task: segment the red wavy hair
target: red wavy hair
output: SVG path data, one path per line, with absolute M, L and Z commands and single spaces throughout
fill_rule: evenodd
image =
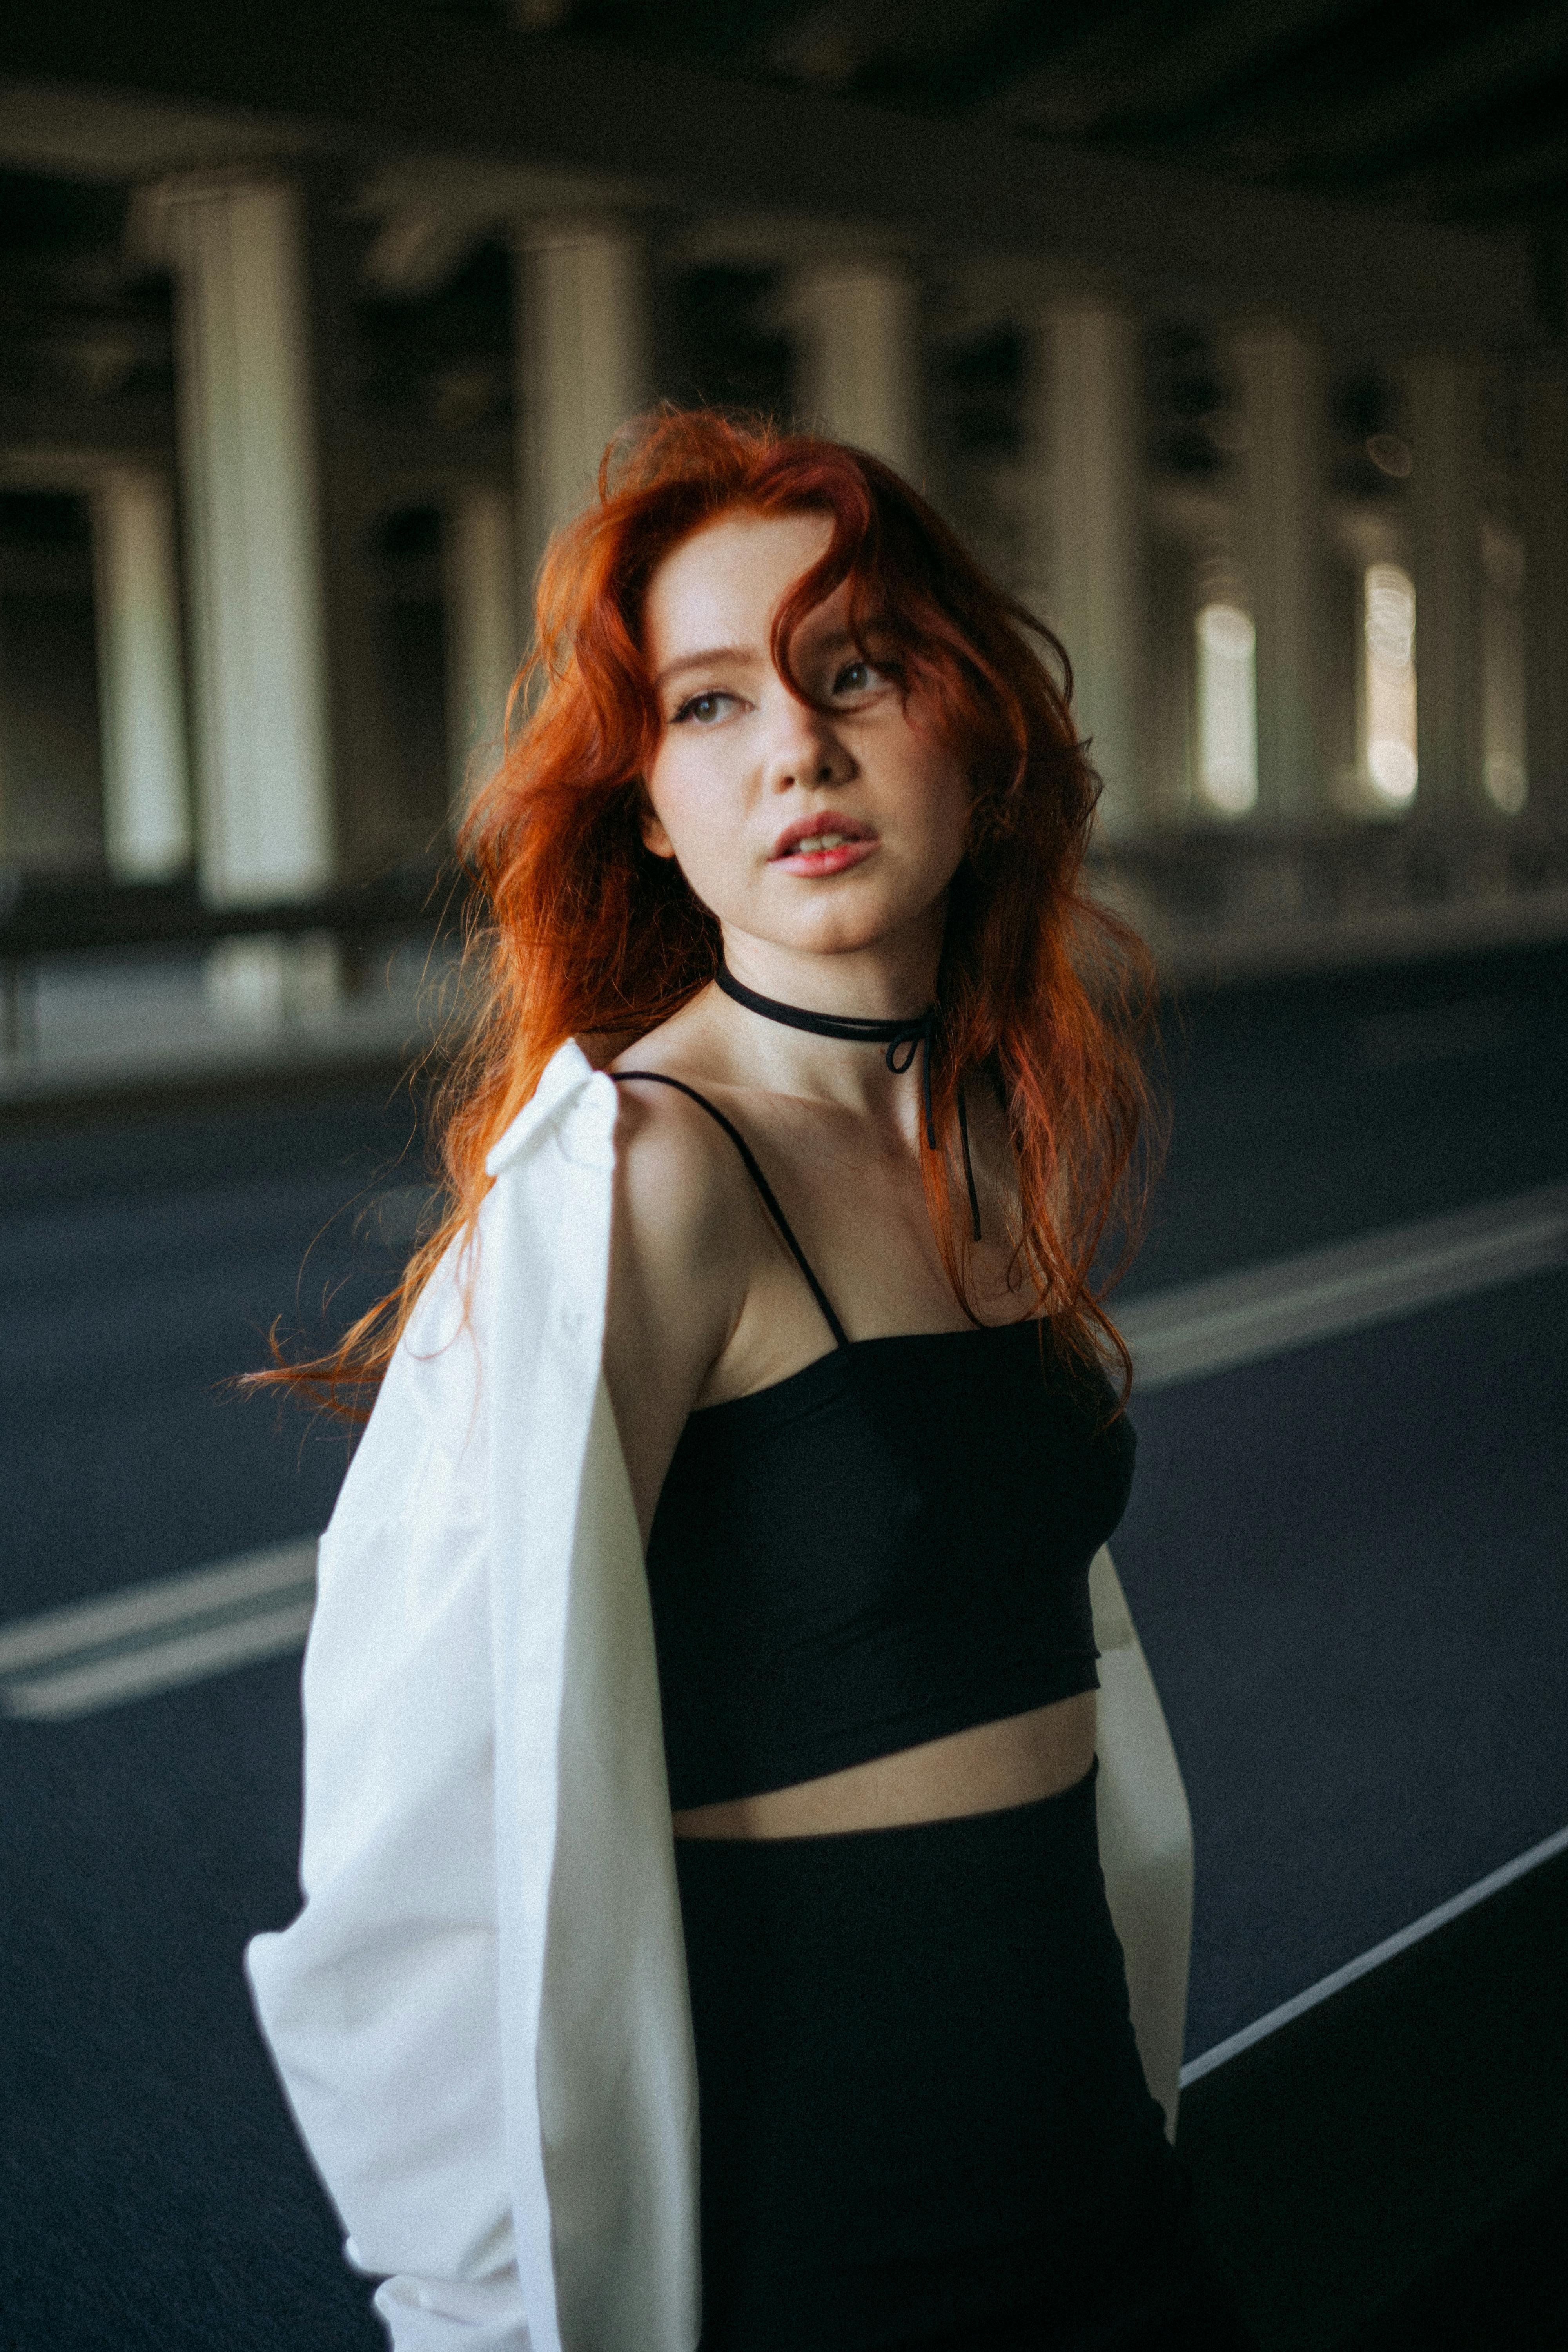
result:
M 806 614 L 847 580 L 855 643 L 874 619 L 881 667 L 890 639 L 903 686 L 968 768 L 973 793 L 965 857 L 952 886 L 939 982 L 940 1024 L 932 1078 L 939 1150 L 925 1155 L 925 1187 L 934 1231 L 956 1294 L 966 1302 L 962 1182 L 955 1156 L 957 1088 L 966 1073 L 988 1079 L 1007 1113 L 1022 1211 L 1014 1277 L 1072 1354 L 1119 1358 L 1125 1396 L 1131 1360 L 1100 1300 L 1132 1252 L 1146 1204 L 1151 1101 L 1142 1049 L 1152 1001 L 1151 959 L 1127 926 L 1084 893 L 1081 874 L 1100 786 L 1070 715 L 1071 667 L 1049 629 L 988 579 L 934 511 L 889 467 L 854 448 L 702 411 L 665 411 L 628 429 L 605 453 L 595 502 L 552 541 L 539 578 L 535 643 L 510 694 L 502 761 L 463 825 L 458 849 L 474 882 L 467 960 L 478 971 L 480 1014 L 435 1099 L 447 1212 L 395 1289 L 321 1358 L 254 1377 L 302 1389 L 354 1415 L 389 1360 L 422 1288 L 447 1247 L 469 1235 L 489 1183 L 484 1161 L 564 1039 L 591 1033 L 647 1033 L 713 978 L 720 929 L 672 862 L 653 856 L 641 841 L 642 780 L 662 725 L 642 646 L 642 604 L 654 571 L 677 544 L 726 511 L 828 517 L 829 546 L 783 602 L 773 626 L 773 657 L 793 690 L 791 642 Z

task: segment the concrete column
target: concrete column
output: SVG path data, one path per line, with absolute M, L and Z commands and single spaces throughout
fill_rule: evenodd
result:
M 1154 803 L 1142 765 L 1142 699 L 1147 666 L 1141 520 L 1142 451 L 1139 336 L 1135 320 L 1106 299 L 1083 296 L 1055 303 L 1039 321 L 1030 392 L 1031 437 L 1041 492 L 1032 518 L 1035 545 L 1026 597 L 1063 640 L 1073 667 L 1075 714 L 1104 786 L 1100 819 L 1110 835 L 1133 832 Z
M 804 426 L 879 457 L 917 488 L 922 472 L 921 362 L 918 286 L 905 270 L 888 263 L 830 263 L 801 269 L 790 281 L 784 310 L 798 342 L 797 411 Z
M 1551 824 L 1568 825 L 1568 377 L 1557 374 L 1534 378 L 1526 384 L 1524 406 L 1524 572 L 1525 760 L 1531 815 Z
M 472 486 L 450 503 L 446 518 L 444 557 L 448 715 L 454 821 L 459 823 L 471 797 L 499 758 L 508 692 L 520 662 L 515 601 L 516 567 L 511 499 L 489 486 Z
M 522 612 L 531 613 L 533 582 L 549 537 L 592 498 L 605 448 L 617 428 L 647 404 L 649 381 L 647 260 L 640 242 L 618 228 L 583 223 L 531 224 L 517 234 L 517 362 Z
M 91 496 L 105 805 L 105 850 L 110 874 L 126 881 L 161 880 L 180 872 L 190 861 L 193 845 L 186 753 L 179 602 L 172 499 L 168 484 L 155 473 L 115 467 L 97 478 Z
M 1483 744 L 1482 580 L 1480 552 L 1480 482 L 1483 458 L 1480 373 L 1474 362 L 1447 354 L 1430 354 L 1409 363 L 1405 372 L 1405 405 L 1414 461 L 1410 485 L 1414 552 L 1418 815 L 1436 822 L 1459 820 L 1481 806 Z
M 1321 530 L 1326 497 L 1324 369 L 1317 344 L 1291 325 L 1266 324 L 1238 331 L 1228 343 L 1245 424 L 1243 558 L 1255 637 L 1258 789 L 1257 821 L 1292 826 L 1309 823 L 1328 799 L 1321 740 L 1323 562 Z
M 155 204 L 161 243 L 175 274 L 178 417 L 188 542 L 199 807 L 198 870 L 205 896 L 220 904 L 307 897 L 330 881 L 334 865 L 334 833 L 326 697 L 317 452 L 301 199 L 287 185 L 205 177 L 165 184 Z

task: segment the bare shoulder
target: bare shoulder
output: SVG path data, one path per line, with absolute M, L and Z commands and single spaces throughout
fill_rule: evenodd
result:
M 707 1340 L 713 1341 L 715 1319 L 723 1327 L 709 1361 L 729 1341 L 742 1309 L 758 1251 L 757 1207 L 741 1154 L 721 1123 L 730 1072 L 722 1040 L 710 1021 L 710 992 L 704 992 L 607 1063 L 622 1102 L 617 1131 L 617 1214 L 623 1228 L 617 1252 L 623 1273 L 664 1290 L 680 1320 L 695 1312 Z
M 616 1192 L 618 1208 L 643 1246 L 653 1245 L 660 1255 L 695 1255 L 708 1266 L 735 1227 L 736 1213 L 749 1189 L 738 1151 L 711 1113 L 682 1088 L 703 1089 L 678 1070 L 656 1069 L 650 1056 L 635 1051 L 614 1067 L 620 1106 L 616 1128 Z
M 645 1538 L 673 1448 L 713 1366 L 731 1341 L 745 1304 L 755 1244 L 745 1174 L 732 1145 L 706 1111 L 675 1087 L 636 1077 L 633 1071 L 654 1067 L 651 1056 L 635 1050 L 614 1069 L 620 1079 L 605 1369 Z

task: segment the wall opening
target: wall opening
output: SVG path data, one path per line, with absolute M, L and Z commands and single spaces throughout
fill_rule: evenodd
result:
M 1255 806 L 1258 796 L 1255 625 L 1249 614 L 1234 602 L 1205 603 L 1196 614 L 1196 782 L 1199 797 L 1213 808 L 1231 817 L 1245 814 Z
M 1483 600 L 1482 641 L 1483 687 L 1483 785 L 1488 799 L 1500 813 L 1512 817 L 1523 812 L 1528 797 L 1527 750 L 1525 727 L 1524 552 L 1520 537 L 1489 521 L 1482 529 Z
M 101 869 L 104 855 L 104 821 L 99 700 L 99 666 L 89 502 L 74 493 L 9 489 L 0 492 L 0 866 L 47 870 Z
M 1415 596 L 1411 576 L 1398 565 L 1382 562 L 1366 567 L 1363 579 L 1363 767 L 1373 800 L 1389 808 L 1406 807 L 1415 798 L 1418 778 L 1416 723 Z

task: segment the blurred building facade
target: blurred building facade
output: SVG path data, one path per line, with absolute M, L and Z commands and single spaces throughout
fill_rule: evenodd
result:
M 677 134 L 743 103 L 734 84 L 674 67 L 647 81 L 648 133 L 605 164 L 607 100 L 636 114 L 637 69 L 546 42 L 555 94 L 583 84 L 579 109 L 536 107 L 540 44 L 500 29 L 447 26 L 429 69 L 496 98 L 477 135 L 419 117 L 420 58 L 405 59 L 400 121 L 366 123 L 328 98 L 237 104 L 243 57 L 222 92 L 115 85 L 112 56 L 74 74 L 6 68 L 0 121 L 0 866 L 155 880 L 192 870 L 215 905 L 267 904 L 438 855 L 495 746 L 547 535 L 586 498 L 611 432 L 655 399 L 705 400 L 800 421 L 877 451 L 906 472 L 1066 643 L 1105 791 L 1103 835 L 1116 884 L 1170 952 L 1222 940 L 1499 935 L 1568 923 L 1568 357 L 1552 294 L 1524 240 L 1023 149 L 798 92 L 752 91 L 710 156 Z M 780 141 L 805 148 L 794 184 L 766 202 Z

